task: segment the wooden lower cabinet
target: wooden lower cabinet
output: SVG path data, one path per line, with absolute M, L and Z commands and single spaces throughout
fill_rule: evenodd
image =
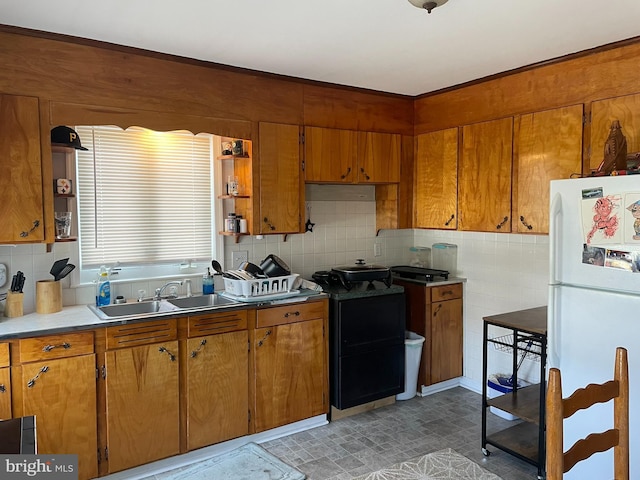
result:
M 431 350 L 429 357 L 430 361 L 428 381 L 425 385 L 429 385 L 462 376 L 463 345 L 462 316 L 462 298 L 457 298 L 451 300 L 431 303 L 430 327 L 426 332 L 427 336 L 431 338 L 429 342 Z
M 38 453 L 53 454 L 79 454 L 79 480 L 86 480 L 121 471 L 190 451 L 309 418 L 328 412 L 328 351 L 326 337 L 328 303 L 326 299 L 319 300 L 255 309 L 231 309 L 191 316 L 129 323 L 86 331 L 27 338 L 0 343 L 0 419 L 32 415 L 36 416 Z
M 11 394 L 10 371 L 11 370 L 7 367 L 3 368 L 0 368 L 0 420 L 12 418 L 11 407 Z
M 461 376 L 463 372 L 463 316 L 462 283 L 437 286 L 432 287 L 421 284 L 406 281 L 394 280 L 395 283 L 404 287 L 407 304 L 407 329 L 413 332 L 425 337 L 418 376 L 418 391 L 421 385 L 427 386 Z
M 192 450 L 248 434 L 249 423 L 248 414 L 249 410 L 248 387 L 248 332 L 244 331 L 233 332 L 188 339 L 187 344 L 186 388 L 187 414 L 187 449 Z
M 252 342 L 255 398 L 253 407 L 255 432 L 260 432 L 322 414 L 327 413 L 328 405 L 327 386 L 328 382 L 327 355 L 325 332 L 327 300 L 320 302 L 315 302 L 268 309 L 258 311 L 258 327 L 264 318 L 265 327 L 254 330 Z M 275 313 L 281 313 L 282 322 L 293 322 L 275 325 L 277 322 Z
M 10 369 L 9 344 L 7 343 L 0 343 L 0 420 L 12 418 L 11 399 Z
M 36 415 L 38 454 L 77 454 L 79 467 L 78 478 L 82 480 L 96 477 L 98 473 L 97 457 L 96 363 L 94 354 L 27 363 L 14 368 L 20 383 L 13 385 L 14 391 L 20 389 L 19 395 L 22 399 L 22 406 L 21 416 Z
M 178 341 L 174 340 L 109 351 L 105 353 L 106 378 L 106 415 L 108 472 L 115 472 L 178 454 L 180 449 L 179 406 L 179 382 Z

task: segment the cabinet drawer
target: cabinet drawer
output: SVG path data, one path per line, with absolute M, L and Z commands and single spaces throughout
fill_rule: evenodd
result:
M 324 317 L 326 302 L 320 301 L 307 303 L 291 304 L 285 306 L 261 309 L 257 310 L 256 328 L 260 328 L 309 320 Z
M 89 354 L 94 353 L 94 339 L 93 332 L 85 332 L 81 333 L 69 333 L 24 339 L 19 341 L 20 362 L 23 363 Z
M 188 324 L 188 337 L 194 337 L 215 334 L 247 329 L 247 310 L 239 310 L 237 311 L 207 314 L 189 317 Z
M 9 344 L 7 343 L 0 343 L 0 367 L 5 367 L 9 366 L 10 362 L 9 351 Z
M 452 284 L 434 287 L 431 288 L 431 301 L 436 302 L 462 298 L 462 283 L 458 283 L 456 284 Z
M 155 320 L 153 321 L 129 324 L 111 327 L 108 327 L 106 333 L 106 349 L 112 349 L 142 345 L 165 341 L 177 340 L 177 324 L 175 320 Z

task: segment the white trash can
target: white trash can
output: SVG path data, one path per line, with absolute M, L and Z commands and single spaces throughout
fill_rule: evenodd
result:
M 413 332 L 406 331 L 405 336 L 405 389 L 403 393 L 396 395 L 396 400 L 407 400 L 416 396 L 417 392 L 418 373 L 420 364 L 422 349 L 425 338 Z

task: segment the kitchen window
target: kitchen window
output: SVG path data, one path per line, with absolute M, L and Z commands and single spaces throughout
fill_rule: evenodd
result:
M 79 252 L 81 267 L 80 282 L 93 281 L 101 265 L 112 266 L 117 265 L 121 268 L 118 279 L 153 278 L 163 276 L 179 275 L 193 270 L 183 268 L 191 262 L 210 262 L 216 250 L 216 236 L 212 234 L 214 225 L 213 134 L 195 134 L 185 131 L 158 132 L 138 127 L 131 127 L 125 130 L 115 126 L 77 126 L 76 130 L 88 151 L 77 151 L 77 177 Z

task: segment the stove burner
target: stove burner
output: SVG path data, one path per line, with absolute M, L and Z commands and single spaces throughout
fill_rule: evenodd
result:
M 390 268 L 392 273 L 395 277 L 415 279 L 415 280 L 434 281 L 435 277 L 441 277 L 445 280 L 447 280 L 449 275 L 449 271 L 442 270 L 419 267 L 407 266 L 395 266 Z

